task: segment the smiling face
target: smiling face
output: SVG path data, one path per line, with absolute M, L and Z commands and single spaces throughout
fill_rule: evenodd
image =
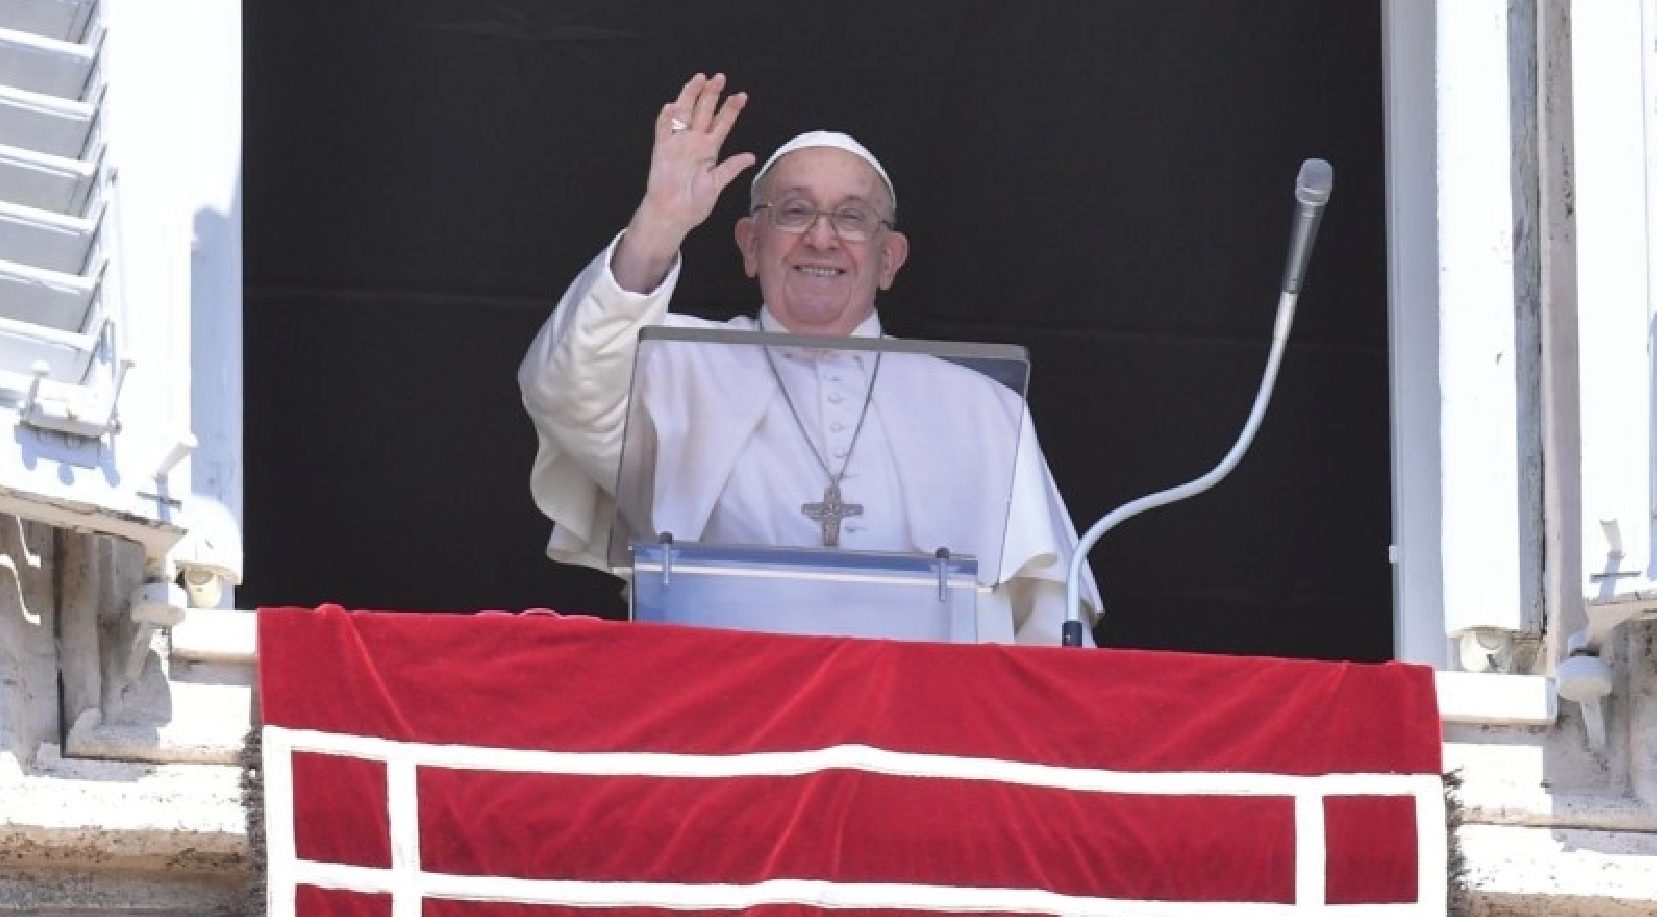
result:
M 908 254 L 907 240 L 901 233 L 882 225 L 865 241 L 848 242 L 839 236 L 827 217 L 817 219 L 803 234 L 778 229 L 766 209 L 737 221 L 736 238 L 748 277 L 757 277 L 764 300 L 774 317 L 790 332 L 813 334 L 847 334 L 872 313 L 877 291 L 889 289 Z M 889 219 L 893 208 L 884 183 L 872 167 L 857 155 L 832 147 L 811 147 L 788 153 L 775 162 L 762 180 L 758 204 L 800 199 L 827 213 L 845 207 L 865 207 Z

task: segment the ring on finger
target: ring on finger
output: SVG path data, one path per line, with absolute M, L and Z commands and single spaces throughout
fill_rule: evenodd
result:
M 670 131 L 673 133 L 683 132 L 689 128 L 689 124 L 677 117 L 673 117 L 670 122 Z

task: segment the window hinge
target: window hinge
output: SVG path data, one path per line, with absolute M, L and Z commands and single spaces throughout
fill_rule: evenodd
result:
M 120 361 L 107 405 L 97 406 L 64 399 L 48 399 L 42 395 L 41 390 L 49 370 L 44 362 L 37 362 L 31 367 L 33 378 L 26 394 L 20 418 L 22 423 L 38 428 L 91 439 L 98 439 L 117 430 L 119 426 L 117 408 L 122 387 L 128 371 L 135 363 L 131 359 Z

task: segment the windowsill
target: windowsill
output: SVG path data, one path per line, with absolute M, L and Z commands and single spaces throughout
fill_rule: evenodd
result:
M 1554 725 L 1557 715 L 1557 700 L 1553 680 L 1544 676 L 1437 671 L 1434 678 L 1441 721 L 1457 724 L 1542 727 Z M 171 651 L 174 657 L 200 662 L 250 665 L 255 662 L 255 613 L 245 610 L 189 609 L 185 621 L 173 627 Z
M 256 612 L 241 610 L 191 608 L 186 610 L 184 620 L 172 628 L 170 650 L 173 658 L 210 663 L 252 665 L 256 662 Z
M 1557 715 L 1557 700 L 1553 679 L 1543 676 L 1438 671 L 1434 674 L 1441 721 L 1448 724 L 1542 727 L 1554 725 Z

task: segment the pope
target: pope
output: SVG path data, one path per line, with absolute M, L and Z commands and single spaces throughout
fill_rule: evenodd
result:
M 657 515 L 672 519 L 675 538 L 733 544 L 804 545 L 930 554 L 940 544 L 989 560 L 993 589 L 979 619 L 979 637 L 989 641 L 1059 645 L 1067 570 L 1077 537 L 1020 401 L 1003 421 L 1006 392 L 988 379 L 945 362 L 849 351 L 809 355 L 751 347 L 764 357 L 662 365 L 675 404 L 700 404 L 694 416 L 656 425 L 675 438 L 658 448 L 683 459 L 673 488 L 657 488 Z M 847 134 L 816 129 L 784 143 L 752 177 L 748 212 L 733 227 L 745 274 L 756 281 L 761 302 L 755 314 L 718 324 L 668 311 L 682 266 L 681 243 L 709 218 L 720 195 L 758 160 L 752 153 L 723 154 L 727 138 L 749 101 L 745 93 L 726 94 L 726 77 L 697 74 L 657 114 L 645 194 L 627 226 L 575 279 L 537 335 L 519 369 L 520 389 L 540 442 L 530 487 L 538 507 L 555 523 L 547 550 L 552 559 L 608 569 L 605 558 L 639 330 L 645 326 L 708 327 L 859 337 L 882 336 L 875 299 L 891 287 L 909 255 L 909 240 L 897 227 L 897 188 L 874 154 Z M 970 461 L 989 435 L 1019 442 L 1011 469 Z M 1089 616 L 1099 603 L 1090 577 L 1082 589 Z M 1012 480 L 1010 512 L 1003 501 Z

